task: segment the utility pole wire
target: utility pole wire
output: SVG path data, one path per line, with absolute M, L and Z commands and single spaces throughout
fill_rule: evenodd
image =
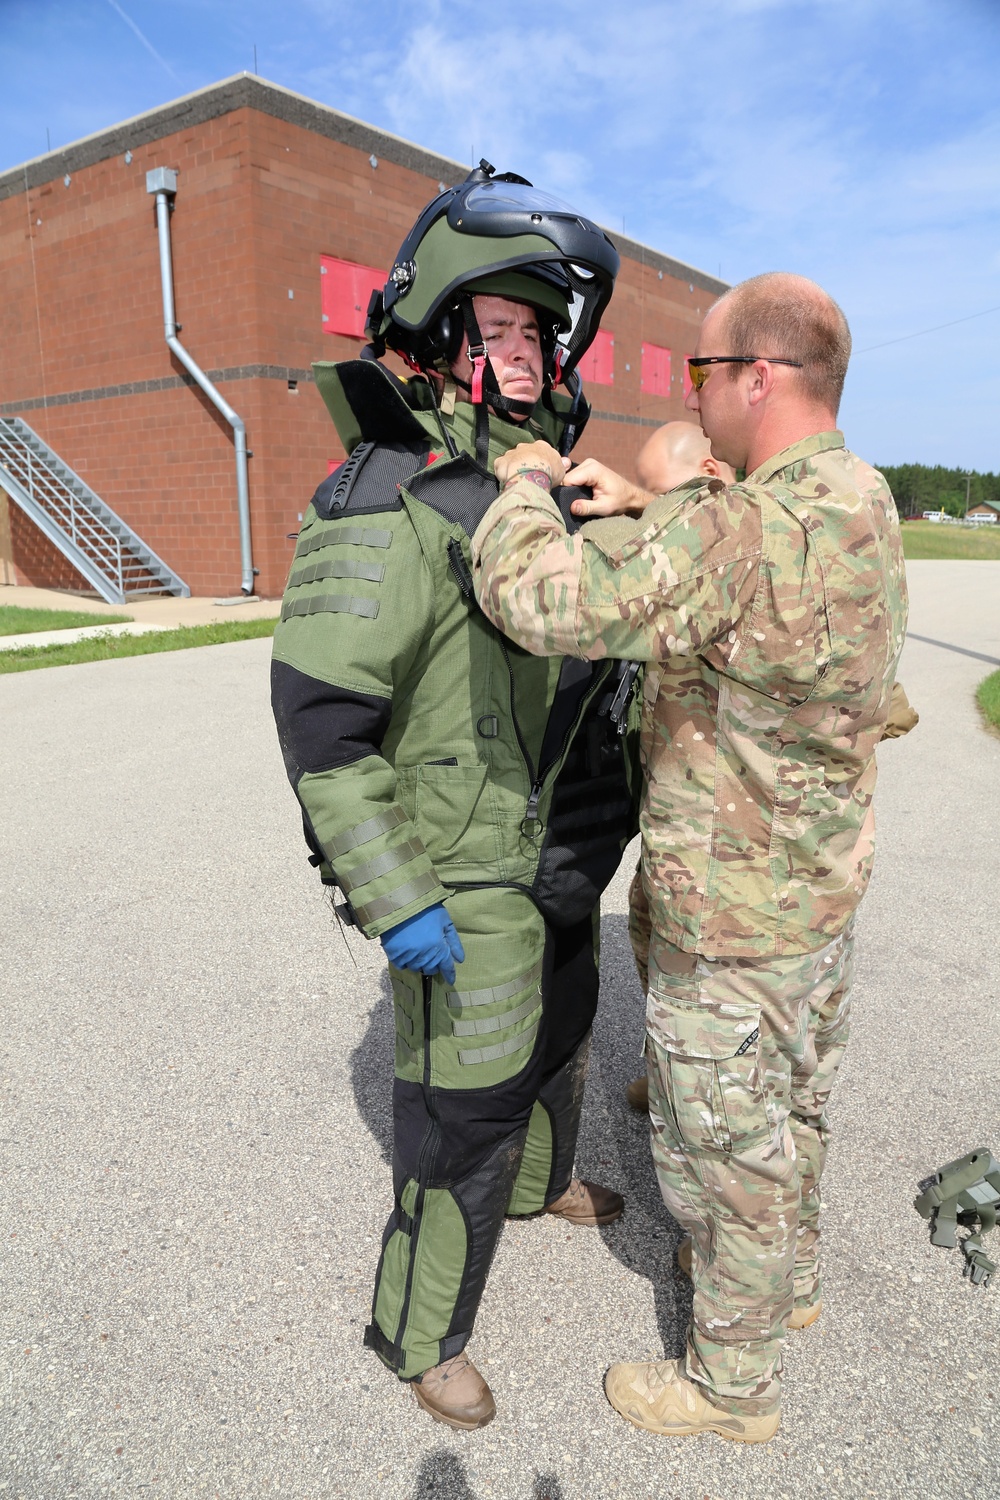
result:
M 907 335 L 858 351 L 857 354 L 862 354 L 870 352 L 936 331 L 954 326 L 961 323 L 975 319 L 1000 310 L 1000 305 L 939 325 Z

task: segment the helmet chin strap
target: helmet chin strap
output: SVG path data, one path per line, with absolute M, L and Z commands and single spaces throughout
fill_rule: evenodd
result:
M 469 393 L 475 411 L 476 433 L 476 461 L 480 468 L 488 471 L 489 423 L 489 408 L 493 409 L 498 416 L 526 420 L 533 415 L 539 403 L 522 401 L 506 397 L 500 391 L 475 314 L 470 295 L 463 295 L 459 300 L 468 342 L 468 354 L 472 367 L 472 382 L 466 382 L 449 369 L 447 378 Z M 549 412 L 564 428 L 559 447 L 560 454 L 567 455 L 586 423 L 590 409 L 584 397 L 578 372 L 574 370 L 564 383 L 572 399 L 569 412 L 558 411 L 552 400 L 550 379 L 546 378 L 540 400 Z
M 460 302 L 468 343 L 468 356 L 472 365 L 473 373 L 471 384 L 452 374 L 452 379 L 470 393 L 476 416 L 476 463 L 483 469 L 488 469 L 489 423 L 489 406 L 500 416 L 511 416 L 526 419 L 534 412 L 537 402 L 526 402 L 504 397 L 500 391 L 476 317 L 471 296 L 462 295 Z

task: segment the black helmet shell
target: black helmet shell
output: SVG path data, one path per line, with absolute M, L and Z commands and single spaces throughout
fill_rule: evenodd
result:
M 561 370 L 568 376 L 593 340 L 612 293 L 620 263 L 618 253 L 603 230 L 558 199 L 511 173 L 496 177 L 485 162 L 460 185 L 442 192 L 425 207 L 400 249 L 382 295 L 381 308 L 373 298 L 369 334 L 421 363 L 431 349 L 440 351 L 441 340 L 433 335 L 440 316 L 453 306 L 460 291 L 502 273 L 515 271 L 539 283 L 537 305 L 553 315 L 566 351 Z

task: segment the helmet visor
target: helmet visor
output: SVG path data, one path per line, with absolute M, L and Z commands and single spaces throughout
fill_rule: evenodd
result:
M 498 181 L 476 183 L 464 196 L 462 207 L 463 212 L 472 215 L 488 215 L 513 212 L 521 214 L 534 212 L 545 213 L 552 212 L 563 213 L 576 217 L 575 211 L 567 203 L 530 185 Z

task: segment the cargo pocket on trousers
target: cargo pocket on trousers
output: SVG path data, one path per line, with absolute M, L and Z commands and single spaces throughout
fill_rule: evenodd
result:
M 773 1134 L 757 1063 L 760 1028 L 760 1007 L 740 1004 L 708 1006 L 674 995 L 651 991 L 647 1003 L 647 1029 L 669 1109 L 681 1140 L 692 1150 L 738 1154 L 761 1146 Z

